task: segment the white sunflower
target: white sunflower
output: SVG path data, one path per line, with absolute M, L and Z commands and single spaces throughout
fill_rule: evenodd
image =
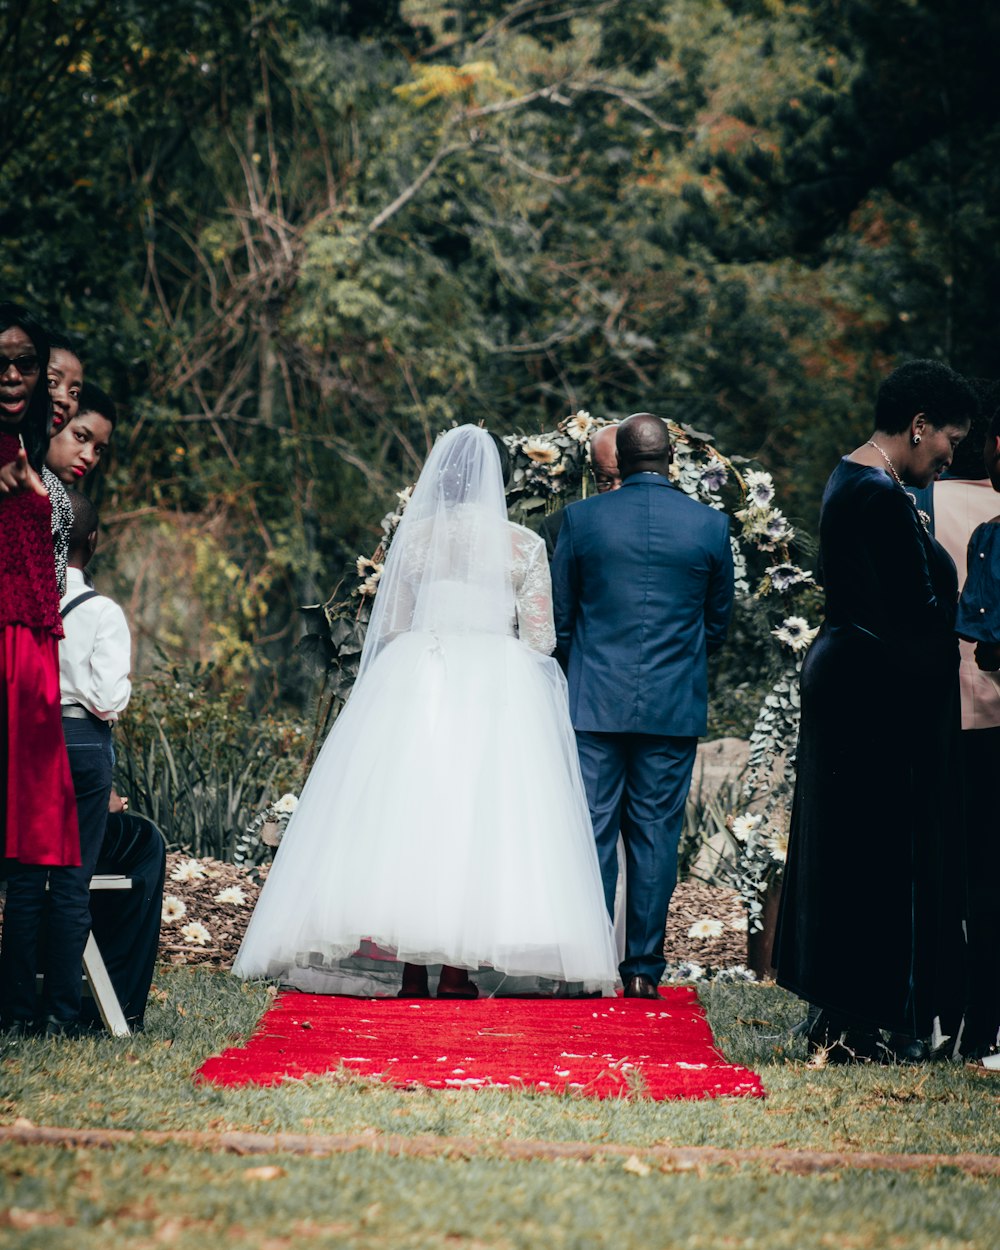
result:
M 185 942 L 195 945 L 204 946 L 208 944 L 211 939 L 210 933 L 204 925 L 197 921 L 193 921 L 183 926 L 180 931 L 181 935 Z
M 694 922 L 688 929 L 688 937 L 699 939 L 710 939 L 720 937 L 724 930 L 724 925 L 719 919 L 703 918 Z
M 565 433 L 580 444 L 588 441 L 596 422 L 587 411 L 580 409 L 565 422 Z
M 206 875 L 204 868 L 197 860 L 192 858 L 182 862 L 174 867 L 170 875 L 171 881 L 184 882 L 204 879 Z
M 810 628 L 808 621 L 801 617 L 791 616 L 784 619 L 781 626 L 771 631 L 772 635 L 787 646 L 794 652 L 799 652 L 805 650 L 817 635 L 819 627 Z
M 246 895 L 240 886 L 230 886 L 219 892 L 215 897 L 215 902 L 222 904 L 231 904 L 237 906 L 242 906 L 246 904 L 247 900 Z
M 186 905 L 182 900 L 173 895 L 166 895 L 163 900 L 161 911 L 161 921 L 166 924 L 171 924 L 184 916 L 187 910 Z
M 522 449 L 526 457 L 536 464 L 541 465 L 551 465 L 559 461 L 561 454 L 559 449 L 546 439 L 539 437 L 533 437 L 526 440 Z

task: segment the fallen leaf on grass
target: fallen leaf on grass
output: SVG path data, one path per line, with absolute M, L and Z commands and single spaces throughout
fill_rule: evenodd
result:
M 627 1158 L 622 1167 L 625 1172 L 642 1177 L 649 1176 L 652 1170 L 651 1167 L 640 1159 L 637 1155 L 632 1155 Z
M 268 1181 L 282 1177 L 287 1174 L 285 1169 L 276 1165 L 264 1165 L 247 1169 L 242 1175 L 245 1180 L 257 1180 Z
M 663 1162 L 658 1169 L 663 1173 L 676 1173 L 696 1171 L 701 1177 L 705 1172 L 703 1165 L 690 1159 L 679 1158 Z
M 73 1224 L 73 1220 L 65 1221 L 63 1216 L 58 1212 L 11 1207 L 0 1217 L 10 1227 L 20 1230 L 26 1230 L 38 1227 L 60 1225 L 66 1222 Z

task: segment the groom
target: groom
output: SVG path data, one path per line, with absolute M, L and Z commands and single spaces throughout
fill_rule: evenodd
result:
M 724 642 L 733 602 L 733 567 L 727 516 L 683 494 L 668 478 L 672 454 L 667 424 L 656 416 L 640 412 L 618 426 L 617 452 L 623 487 L 567 507 L 551 567 L 559 659 L 568 673 L 570 704 L 609 913 L 613 910 L 617 873 L 616 844 L 620 828 L 626 855 L 626 946 L 620 969 L 626 997 L 655 998 L 665 963 L 663 949 L 667 912 L 676 879 L 677 850 L 698 736 L 705 732 L 707 719 L 707 656 Z

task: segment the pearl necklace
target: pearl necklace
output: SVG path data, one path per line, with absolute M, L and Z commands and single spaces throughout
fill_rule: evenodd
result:
M 871 439 L 865 444 L 873 447 L 882 457 L 889 469 L 892 476 L 896 483 L 903 487 L 903 482 L 892 461 L 882 447 Z

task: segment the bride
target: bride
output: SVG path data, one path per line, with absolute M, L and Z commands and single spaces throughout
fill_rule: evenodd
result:
M 485 967 L 509 977 L 583 983 L 590 991 L 614 985 L 617 961 L 568 711 L 565 680 L 551 653 L 555 644 L 548 568 L 542 539 L 507 519 L 499 439 L 468 424 L 443 434 L 431 452 L 393 539 L 375 599 L 355 687 L 316 760 L 255 909 L 233 970 L 241 977 L 269 976 L 311 991 L 372 993 L 398 986 L 399 962 L 405 963 L 402 995 L 427 995 L 427 965 L 443 964 L 439 997 L 475 997 L 467 972 Z

